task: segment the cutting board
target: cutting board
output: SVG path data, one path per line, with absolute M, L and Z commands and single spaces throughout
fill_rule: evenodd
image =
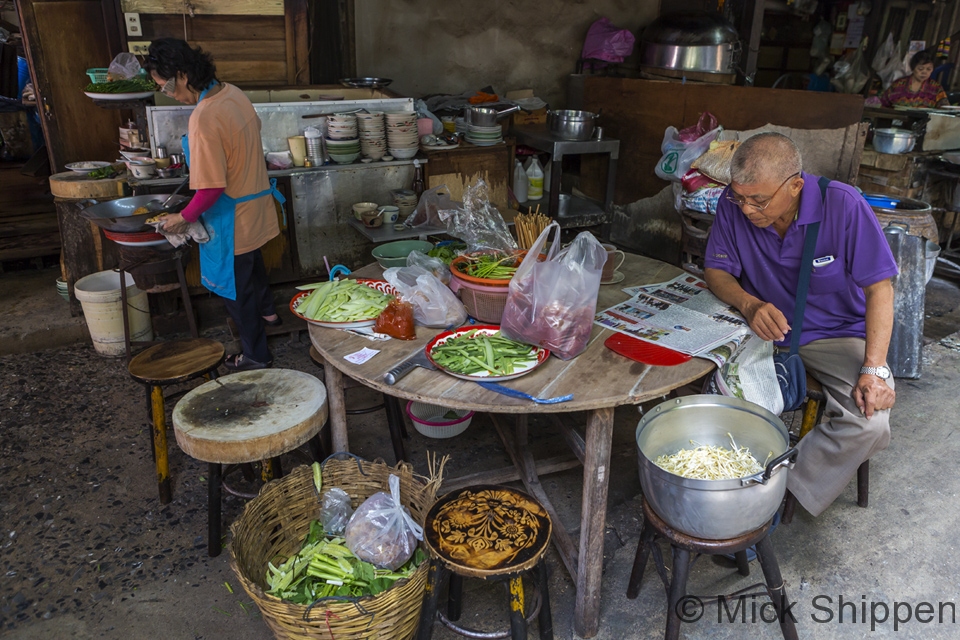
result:
M 681 364 L 690 360 L 693 356 L 676 351 L 617 332 L 613 334 L 605 340 L 604 345 L 615 352 L 633 360 L 646 364 L 657 366 L 673 366 Z
M 126 184 L 127 172 L 123 172 L 117 177 L 109 179 L 92 180 L 87 178 L 85 174 L 68 171 L 51 175 L 49 181 L 51 193 L 56 197 L 70 199 L 99 198 L 115 198 L 127 195 L 124 191 Z

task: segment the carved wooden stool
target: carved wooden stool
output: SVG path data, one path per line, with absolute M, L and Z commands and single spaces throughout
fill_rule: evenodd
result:
M 657 571 L 667 590 L 668 606 L 665 636 L 666 640 L 676 640 L 679 635 L 684 604 L 687 600 L 686 584 L 692 562 L 691 553 L 696 554 L 693 559 L 700 555 L 722 555 L 735 554 L 741 575 L 750 575 L 745 553 L 747 548 L 756 545 L 756 551 L 766 582 L 746 588 L 762 587 L 770 599 L 778 617 L 782 634 L 786 640 L 794 640 L 798 638 L 793 618 L 789 609 L 785 614 L 783 608 L 787 600 L 783 581 L 772 545 L 769 539 L 770 522 L 754 531 L 735 538 L 724 540 L 711 540 L 695 538 L 674 529 L 660 518 L 644 500 L 643 505 L 644 522 L 627 590 L 627 597 L 634 600 L 639 593 L 640 585 L 649 556 L 653 553 Z M 666 539 L 671 545 L 673 561 L 671 578 L 667 579 L 667 573 L 657 540 L 659 538 Z M 759 594 L 738 592 L 729 598 L 754 596 Z M 696 603 L 701 606 L 706 599 L 696 598 Z
M 242 465 L 265 460 L 270 460 L 266 479 L 282 476 L 278 457 L 309 442 L 315 460 L 320 461 L 323 457 L 319 434 L 328 414 L 325 386 L 317 378 L 298 371 L 282 369 L 262 369 L 231 374 L 201 385 L 184 396 L 174 409 L 172 419 L 177 443 L 184 452 L 196 459 L 209 463 L 208 498 L 208 552 L 211 557 L 219 555 L 221 548 L 221 488 L 240 496 L 223 484 L 224 469 L 221 465 Z
M 224 359 L 224 347 L 219 341 L 201 338 L 163 342 L 143 350 L 128 362 L 128 371 L 134 379 L 146 386 L 148 414 L 152 423 L 151 444 L 155 463 L 160 501 L 164 505 L 172 500 L 169 469 L 165 415 L 165 405 L 164 386 L 183 382 L 209 374 L 215 376 L 215 372 Z
M 418 631 L 418 640 L 430 640 L 435 619 L 459 634 L 475 638 L 504 638 L 509 636 L 516 640 L 527 639 L 527 623 L 538 615 L 540 640 L 551 640 L 553 633 L 544 556 L 550 543 L 552 524 L 548 514 L 541 504 L 529 495 L 509 487 L 493 485 L 478 485 L 449 493 L 436 502 L 426 516 L 424 526 L 424 541 L 431 555 L 431 561 Z M 457 626 L 462 604 L 462 585 L 464 576 L 485 579 L 507 579 L 509 586 L 510 630 L 497 633 L 481 632 Z M 522 576 L 536 568 L 536 596 L 526 616 Z M 446 617 L 438 609 L 439 586 L 444 575 L 449 575 L 448 611 Z

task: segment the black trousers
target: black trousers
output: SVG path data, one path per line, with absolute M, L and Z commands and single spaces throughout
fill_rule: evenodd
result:
M 260 363 L 266 363 L 272 360 L 267 344 L 265 328 L 263 317 L 276 314 L 272 293 L 260 249 L 234 256 L 236 300 L 223 299 L 227 310 L 234 322 L 240 335 L 242 350 L 245 357 Z

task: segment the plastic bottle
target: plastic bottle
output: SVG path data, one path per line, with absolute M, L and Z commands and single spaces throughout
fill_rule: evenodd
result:
M 521 203 L 526 202 L 528 198 L 528 179 L 522 165 L 519 160 L 515 160 L 514 179 L 514 194 L 518 202 Z
M 543 196 L 543 188 L 544 174 L 536 156 L 535 155 L 526 171 L 526 175 L 528 180 L 528 186 L 527 201 L 541 200 Z
M 549 192 L 551 183 L 551 176 L 552 162 L 548 160 L 544 165 L 543 171 L 544 169 L 543 190 L 545 192 Z

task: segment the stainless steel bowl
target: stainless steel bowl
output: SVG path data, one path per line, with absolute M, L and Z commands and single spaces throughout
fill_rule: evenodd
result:
M 900 154 L 912 151 L 916 142 L 916 134 L 909 130 L 893 128 L 875 129 L 873 140 L 874 149 L 881 153 L 894 154 Z
M 599 114 L 585 111 L 567 110 L 552 110 L 547 112 L 547 122 L 550 133 L 564 140 L 581 141 L 586 141 L 592 138 Z
M 664 402 L 648 412 L 639 423 L 636 433 L 640 480 L 644 496 L 654 511 L 666 522 L 681 532 L 703 539 L 729 539 L 755 530 L 772 519 L 786 491 L 787 471 L 795 459 L 796 449 L 790 448 L 787 429 L 778 417 L 760 406 L 737 398 L 709 395 L 694 395 Z M 655 464 L 654 459 L 663 454 L 672 455 L 681 449 L 693 447 L 692 443 L 730 447 L 729 433 L 738 445 L 745 447 L 761 462 L 772 454 L 764 472 L 746 478 L 725 480 L 699 480 L 684 478 L 666 471 Z

